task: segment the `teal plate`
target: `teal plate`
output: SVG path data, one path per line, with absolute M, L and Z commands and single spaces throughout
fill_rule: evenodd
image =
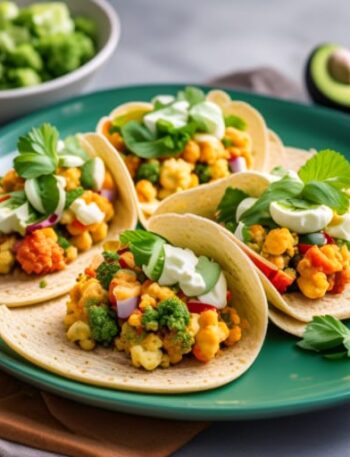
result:
M 252 368 L 235 382 L 214 390 L 192 394 L 172 395 L 137 394 L 90 386 L 63 378 L 38 368 L 19 357 L 0 342 L 0 367 L 17 377 L 51 392 L 85 403 L 123 412 L 168 418 L 211 420 L 248 419 L 287 415 L 342 403 L 350 399 L 350 364 L 347 360 L 329 361 L 315 354 L 303 352 L 296 348 L 294 339 L 271 326 L 261 353 Z M 233 97 L 249 102 L 263 114 L 269 126 L 280 135 L 285 144 L 303 148 L 332 148 L 340 151 L 350 159 L 350 117 L 328 110 L 287 102 L 250 94 L 230 92 Z M 152 85 L 121 88 L 79 97 L 29 116 L 3 128 L 0 132 L 1 169 L 7 161 L 5 156 L 15 149 L 17 137 L 34 126 L 46 122 L 54 123 L 64 136 L 80 131 L 94 130 L 98 119 L 112 110 L 116 105 L 133 100 L 147 100 L 160 93 L 174 93 L 181 87 L 174 85 Z

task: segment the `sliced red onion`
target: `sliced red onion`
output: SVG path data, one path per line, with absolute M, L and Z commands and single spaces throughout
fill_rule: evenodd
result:
M 114 190 L 105 189 L 101 189 L 100 194 L 102 196 L 106 198 L 111 202 L 113 203 L 116 200 L 117 196 L 117 192 Z
M 137 308 L 138 302 L 138 297 L 134 297 L 123 300 L 117 300 L 116 307 L 118 318 L 123 319 L 127 319 L 133 311 Z
M 58 221 L 59 219 L 59 215 L 57 214 L 52 214 L 46 219 L 40 222 L 32 224 L 26 227 L 26 235 L 28 235 L 32 233 L 36 230 L 51 227 L 55 225 Z
M 236 157 L 229 160 L 229 166 L 232 172 L 233 173 L 242 172 L 247 170 L 246 162 L 244 158 L 242 157 Z

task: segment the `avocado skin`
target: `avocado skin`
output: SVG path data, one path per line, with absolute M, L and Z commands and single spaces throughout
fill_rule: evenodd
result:
M 305 81 L 308 92 L 310 96 L 314 102 L 327 107 L 340 110 L 350 114 L 350 107 L 345 106 L 341 104 L 335 102 L 327 97 L 327 95 L 320 91 L 314 82 L 311 73 L 311 64 L 312 60 L 315 55 L 322 47 L 327 44 L 322 44 L 314 49 L 310 55 L 307 61 L 305 68 Z

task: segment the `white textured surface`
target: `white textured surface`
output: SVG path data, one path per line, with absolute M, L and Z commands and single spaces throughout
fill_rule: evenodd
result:
M 319 43 L 330 41 L 349 44 L 349 27 L 350 3 L 346 0 L 247 0 L 243 1 L 235 0 L 110 0 L 117 8 L 121 18 L 122 32 L 120 44 L 113 58 L 99 75 L 90 88 L 101 88 L 124 84 L 147 82 L 186 81 L 205 81 L 213 77 L 229 72 L 262 65 L 271 65 L 281 70 L 297 82 L 301 83 L 304 63 L 310 51 Z

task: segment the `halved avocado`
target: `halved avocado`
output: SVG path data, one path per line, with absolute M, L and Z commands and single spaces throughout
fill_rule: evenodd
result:
M 325 106 L 336 108 L 350 113 L 350 51 L 336 44 L 323 44 L 315 49 L 311 54 L 308 60 L 306 67 L 305 76 L 307 88 L 312 99 L 316 102 Z

